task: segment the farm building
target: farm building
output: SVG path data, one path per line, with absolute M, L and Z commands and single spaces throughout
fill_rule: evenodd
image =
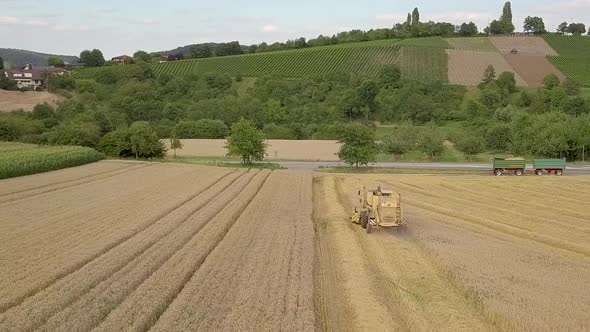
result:
M 68 72 L 64 69 L 51 66 L 43 66 L 27 65 L 21 69 L 9 70 L 5 71 L 4 75 L 9 79 L 16 81 L 18 89 L 26 89 L 37 90 L 44 85 L 48 74 L 62 75 Z
M 132 63 L 132 57 L 125 55 L 120 56 L 114 57 L 110 60 L 117 64 L 128 64 Z

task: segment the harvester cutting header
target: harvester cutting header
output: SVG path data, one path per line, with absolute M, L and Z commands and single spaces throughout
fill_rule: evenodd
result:
M 406 224 L 406 220 L 403 218 L 403 214 L 401 206 L 401 194 L 396 192 L 379 187 L 375 190 L 368 190 L 364 188 L 358 192 L 359 199 L 351 217 L 351 221 L 360 225 L 367 230 L 367 233 L 371 233 L 374 227 L 392 227 L 397 228 Z

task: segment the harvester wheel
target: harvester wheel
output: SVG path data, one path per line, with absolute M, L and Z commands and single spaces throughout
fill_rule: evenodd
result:
M 368 222 L 367 225 L 366 230 L 369 235 L 372 232 L 373 226 L 371 222 Z
M 541 176 L 543 175 L 543 170 L 539 169 L 538 169 L 535 171 L 536 175 Z
M 560 176 L 562 176 L 563 173 L 562 170 L 556 170 L 555 173 L 555 175 Z
M 361 227 L 363 228 L 367 228 L 367 225 L 369 221 L 369 216 L 368 211 L 362 211 L 361 214 Z
M 501 176 L 503 173 L 501 169 L 496 169 L 495 168 L 494 173 L 496 176 Z

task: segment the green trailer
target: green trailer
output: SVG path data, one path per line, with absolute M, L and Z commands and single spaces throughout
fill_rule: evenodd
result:
M 493 163 L 493 171 L 496 176 L 500 176 L 507 172 L 512 173 L 518 176 L 522 176 L 526 167 L 526 161 L 522 158 L 494 158 Z
M 566 167 L 566 163 L 565 159 L 535 159 L 533 162 L 533 167 L 536 174 L 540 176 L 546 173 L 549 174 L 554 174 L 559 176 L 563 175 L 563 173 Z

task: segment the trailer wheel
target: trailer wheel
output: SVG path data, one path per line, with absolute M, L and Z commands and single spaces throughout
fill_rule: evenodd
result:
M 538 169 L 535 171 L 536 175 L 541 176 L 543 175 L 543 170 L 539 169 Z
M 521 169 L 517 169 L 515 172 L 516 175 L 518 176 L 522 176 L 523 174 L 523 170 Z
M 366 230 L 367 234 L 371 234 L 373 227 L 372 223 L 370 222 L 368 222 L 367 225 Z
M 362 211 L 361 214 L 360 223 L 362 228 L 367 228 L 367 225 L 369 221 L 369 216 L 368 211 Z
M 496 176 L 501 176 L 503 173 L 501 169 L 496 169 L 495 168 L 494 173 Z
M 561 170 L 556 170 L 555 173 L 555 175 L 560 176 L 564 175 L 563 174 L 563 171 Z

